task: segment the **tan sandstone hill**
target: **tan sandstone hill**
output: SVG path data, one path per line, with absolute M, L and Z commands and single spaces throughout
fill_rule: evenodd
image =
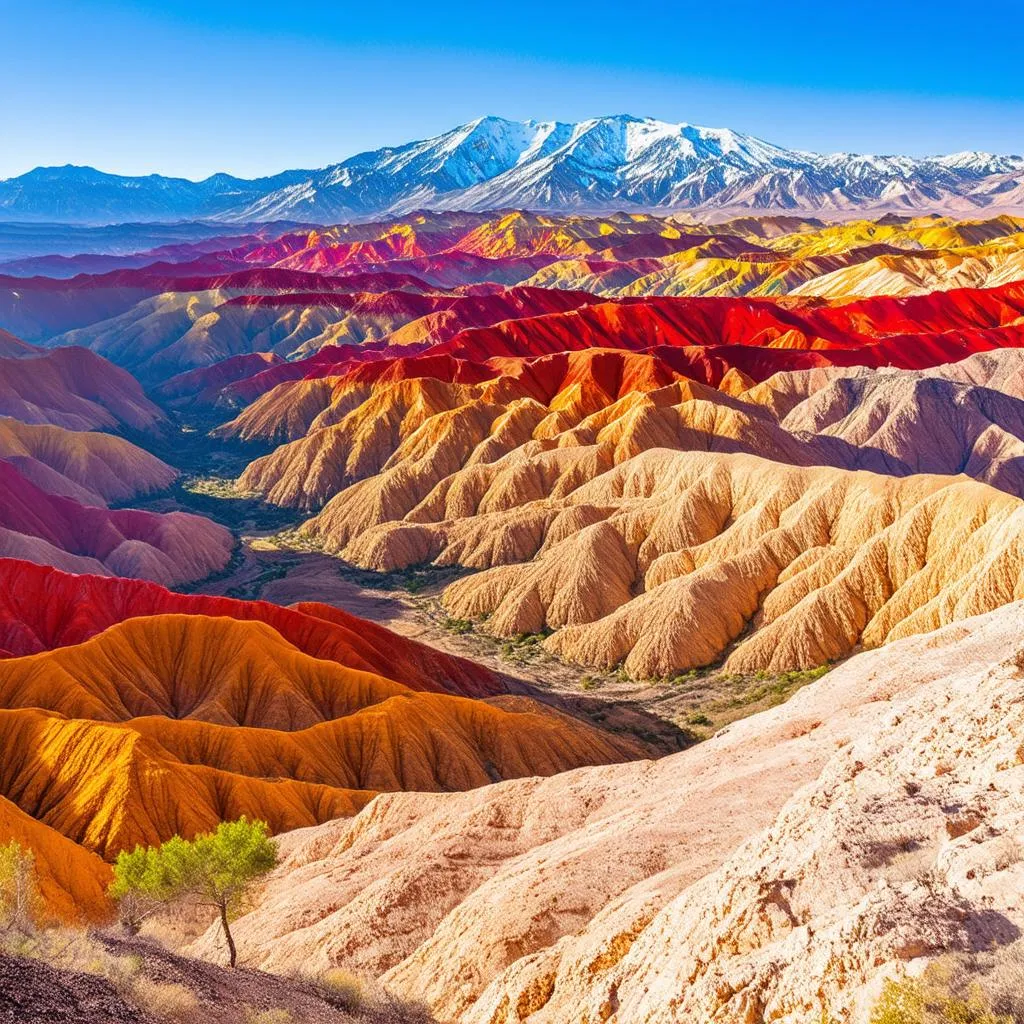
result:
M 1019 936 L 1024 920 L 1018 894 L 1024 881 L 1024 792 L 1022 676 L 1024 604 L 861 655 L 808 687 L 783 706 L 734 724 L 700 746 L 657 762 L 584 769 L 545 780 L 518 780 L 464 794 L 396 794 L 379 797 L 354 819 L 296 832 L 281 839 L 284 861 L 236 932 L 250 963 L 275 970 L 338 964 L 378 976 L 397 994 L 425 999 L 443 1024 L 733 1024 L 742 1020 L 805 1024 L 825 1019 L 864 1024 L 883 977 L 945 952 L 999 948 Z M 203 955 L 221 956 L 213 930 L 193 947 Z
M 730 672 L 812 667 L 847 655 L 859 644 L 874 646 L 1024 597 L 1021 578 L 1024 502 L 964 477 L 919 475 L 903 478 L 817 467 L 796 468 L 748 456 L 651 449 L 617 464 L 611 444 L 545 450 L 469 467 L 443 480 L 422 503 L 374 527 L 383 500 L 401 501 L 400 480 L 387 492 L 373 491 L 377 505 L 358 500 L 371 480 L 345 491 L 307 524 L 305 532 L 358 564 L 385 571 L 429 561 L 486 570 L 449 585 L 443 602 L 453 617 L 481 620 L 480 629 L 503 637 L 555 629 L 544 645 L 571 661 L 600 666 L 623 665 L 632 676 L 662 676 L 725 659 Z

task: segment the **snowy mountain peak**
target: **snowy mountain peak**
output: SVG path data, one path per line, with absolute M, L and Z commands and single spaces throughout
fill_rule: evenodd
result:
M 788 149 L 734 130 L 620 114 L 571 123 L 482 116 L 431 138 L 365 152 L 317 171 L 291 171 L 251 182 L 218 173 L 201 182 L 157 176 L 129 178 L 78 167 L 42 168 L 0 183 L 0 218 L 105 223 L 130 220 L 221 219 L 233 221 L 287 219 L 329 222 L 405 213 L 417 208 L 482 210 L 508 208 L 600 212 L 635 209 L 744 209 L 816 212 L 968 212 L 1016 209 L 1024 195 L 1024 158 L 971 151 L 920 159 L 896 155 L 818 154 Z
M 1007 155 L 1003 156 L 981 151 L 965 151 L 935 158 L 935 162 L 949 168 L 970 171 L 980 174 L 999 174 L 1010 173 L 1024 169 L 1024 157 L 1017 155 Z

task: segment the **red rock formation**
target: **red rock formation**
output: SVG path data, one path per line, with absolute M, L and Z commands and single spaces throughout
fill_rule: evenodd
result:
M 54 570 L 0 558 L 0 642 L 10 656 L 0 661 L 0 839 L 14 835 L 37 854 L 49 908 L 60 916 L 100 917 L 108 911 L 98 890 L 109 874 L 95 854 L 109 862 L 119 850 L 212 829 L 220 821 L 245 815 L 266 821 L 275 833 L 354 814 L 379 790 L 449 791 L 476 787 L 499 779 L 551 774 L 580 765 L 618 761 L 641 753 L 635 743 L 607 734 L 525 697 L 504 696 L 499 703 L 458 696 L 452 691 L 498 692 L 501 684 L 486 670 L 434 652 L 332 608 L 309 603 L 292 610 L 266 604 L 186 596 L 127 580 L 69 576 Z
M 180 614 L 229 617 L 242 621 L 264 621 L 294 647 L 312 657 L 393 678 L 412 689 L 481 697 L 506 692 L 503 682 L 488 670 L 465 660 L 441 654 L 433 648 L 398 637 L 386 629 L 326 605 L 307 603 L 294 610 L 265 602 L 173 593 L 159 586 L 133 580 L 71 575 L 48 567 L 0 557 L 0 648 L 14 655 L 25 655 L 80 643 L 118 623 L 137 616 Z

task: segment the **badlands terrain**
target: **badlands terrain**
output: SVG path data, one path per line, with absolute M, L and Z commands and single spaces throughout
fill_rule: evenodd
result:
M 479 210 L 401 213 L 366 223 L 67 229 L 98 250 L 75 256 L 21 233 L 0 270 L 0 838 L 33 852 L 43 922 L 62 932 L 99 927 L 87 957 L 137 956 L 146 977 L 221 996 L 225 1022 L 245 1004 L 307 1020 L 432 1020 L 439 1024 L 869 1024 L 887 981 L 952 963 L 1005 1017 L 1006 972 L 1022 962 L 1024 593 L 1024 218 L 893 216 L 834 223 L 802 213 L 698 221 L 692 214 L 566 214 Z M 235 922 L 243 974 L 231 974 L 213 918 L 156 916 L 136 939 L 118 935 L 108 889 L 118 852 L 207 832 L 242 816 L 267 822 L 281 861 Z M 103 1020 L 152 1019 L 66 962 L 26 965 L 0 947 L 0 976 L 110 1008 Z M 306 975 L 343 970 L 375 997 L 360 1009 L 332 1007 Z

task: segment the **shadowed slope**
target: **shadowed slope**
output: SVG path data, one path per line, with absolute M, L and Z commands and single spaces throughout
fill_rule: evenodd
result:
M 72 431 L 49 425 L 32 425 L 8 418 L 0 418 L 0 459 L 14 466 L 20 474 L 44 491 L 72 498 L 84 504 L 101 506 L 110 501 L 122 501 L 168 487 L 178 475 L 176 470 L 122 438 L 95 432 Z
M 0 553 L 6 558 L 17 558 L 74 571 L 153 580 L 170 585 L 199 580 L 226 566 L 234 544 L 229 530 L 197 515 L 179 512 L 161 514 L 132 509 L 111 510 L 83 505 L 72 499 L 46 493 L 20 473 L 13 464 L 0 460 L 0 490 L 4 495 L 0 507 Z

